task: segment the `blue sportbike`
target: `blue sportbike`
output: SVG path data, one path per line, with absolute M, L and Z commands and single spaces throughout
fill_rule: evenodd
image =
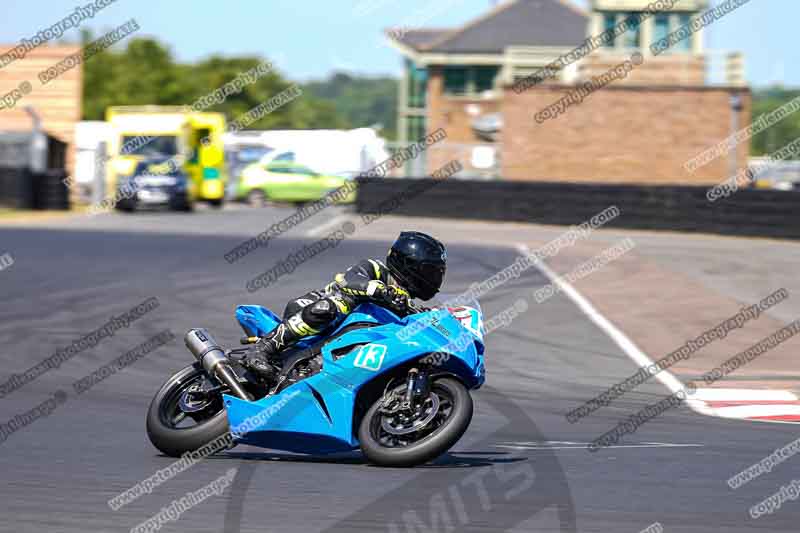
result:
M 403 318 L 382 307 L 369 303 L 361 304 L 340 323 L 323 334 L 305 338 L 287 350 L 279 377 L 268 379 L 250 372 L 241 362 L 247 348 L 224 350 L 205 329 L 189 329 L 184 342 L 198 361 L 173 375 L 154 396 L 147 417 L 147 431 L 152 444 L 166 455 L 178 457 L 227 436 L 230 442 L 314 455 L 337 453 L 360 449 L 370 462 L 384 466 L 407 467 L 425 463 L 445 453 L 462 437 L 471 422 L 473 406 L 469 391 L 481 387 L 485 378 L 482 311 L 476 301 L 459 307 L 414 308 L 414 313 Z M 239 306 L 235 314 L 246 335 L 242 344 L 255 342 L 278 326 L 280 319 L 264 306 Z

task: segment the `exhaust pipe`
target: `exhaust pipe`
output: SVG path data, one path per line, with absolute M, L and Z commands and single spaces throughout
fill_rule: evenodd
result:
M 230 367 L 229 362 L 222 349 L 205 329 L 190 329 L 186 334 L 184 340 L 188 349 L 198 360 L 209 375 L 215 377 L 230 388 L 234 395 L 244 400 L 252 401 L 252 396 L 244 390 L 240 384 L 236 375 Z

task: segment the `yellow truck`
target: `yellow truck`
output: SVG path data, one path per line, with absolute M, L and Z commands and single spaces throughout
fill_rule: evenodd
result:
M 169 158 L 184 170 L 188 178 L 189 201 L 206 201 L 215 207 L 222 207 L 228 175 L 225 165 L 223 137 L 227 126 L 223 113 L 196 112 L 187 107 L 147 106 L 112 106 L 107 109 L 106 116 L 111 132 L 107 150 L 107 191 L 116 191 L 122 180 L 129 178 L 143 161 Z

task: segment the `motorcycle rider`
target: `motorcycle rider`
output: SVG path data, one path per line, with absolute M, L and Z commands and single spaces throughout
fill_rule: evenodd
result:
M 267 335 L 261 338 L 246 355 L 244 364 L 262 375 L 274 377 L 279 373 L 277 367 L 282 367 L 281 352 L 305 336 L 315 335 L 336 323 L 361 303 L 370 302 L 386 307 L 402 317 L 411 312 L 411 299 L 429 300 L 439 291 L 446 271 L 446 250 L 444 245 L 433 237 L 424 233 L 412 231 L 403 231 L 390 248 L 385 263 L 378 260 L 365 259 L 336 275 L 333 281 L 321 290 L 310 292 L 288 303 L 284 312 L 283 321 Z

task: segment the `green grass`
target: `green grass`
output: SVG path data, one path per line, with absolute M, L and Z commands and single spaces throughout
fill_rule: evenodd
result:
M 18 215 L 29 213 L 33 213 L 35 211 L 29 210 L 21 210 L 9 208 L 0 208 L 0 218 L 11 218 Z
M 48 217 L 59 214 L 64 215 L 74 214 L 82 210 L 73 208 L 71 211 L 63 211 L 61 210 L 55 211 L 22 209 L 6 208 L 0 207 L 0 220 L 29 219 L 36 219 Z

